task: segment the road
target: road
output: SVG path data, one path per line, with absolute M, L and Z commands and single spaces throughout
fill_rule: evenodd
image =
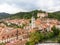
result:
M 35 44 L 38 45 L 60 45 L 60 43 L 38 43 L 40 44 Z

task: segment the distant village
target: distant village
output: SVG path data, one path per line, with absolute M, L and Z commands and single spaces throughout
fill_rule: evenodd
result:
M 13 44 L 21 45 L 25 45 L 25 44 L 29 39 L 29 34 L 32 32 L 38 31 L 45 32 L 50 32 L 51 31 L 52 32 L 51 28 L 54 26 L 59 29 L 60 29 L 60 21 L 59 21 L 56 19 L 45 18 L 48 16 L 48 13 L 37 13 L 37 19 L 34 18 L 34 15 L 32 15 L 31 19 L 15 19 L 9 20 L 11 19 L 5 19 L 1 21 L 0 22 L 0 43 L 6 43 L 6 45 L 15 45 Z

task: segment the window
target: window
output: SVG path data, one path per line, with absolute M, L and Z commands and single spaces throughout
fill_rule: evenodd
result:
M 19 35 L 21 34 L 20 32 Z
M 24 32 L 21 33 L 24 34 Z
M 2 39 L 6 38 L 4 37 L 3 35 Z
M 9 35 L 6 37 L 9 38 Z
M 28 38 L 28 35 L 24 35 L 23 38 L 24 39 Z
M 19 40 L 22 41 L 22 39 Z
M 10 36 L 15 36 L 13 34 Z
M 18 33 L 14 34 L 17 35 L 17 34 Z

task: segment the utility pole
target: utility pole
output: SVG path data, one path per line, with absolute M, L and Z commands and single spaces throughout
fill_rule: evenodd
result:
M 16 34 L 17 38 L 18 40 L 18 29 Z

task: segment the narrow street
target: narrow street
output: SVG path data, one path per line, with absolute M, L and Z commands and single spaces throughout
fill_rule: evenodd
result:
M 60 45 L 60 43 L 38 43 L 40 44 L 35 44 L 38 45 Z

